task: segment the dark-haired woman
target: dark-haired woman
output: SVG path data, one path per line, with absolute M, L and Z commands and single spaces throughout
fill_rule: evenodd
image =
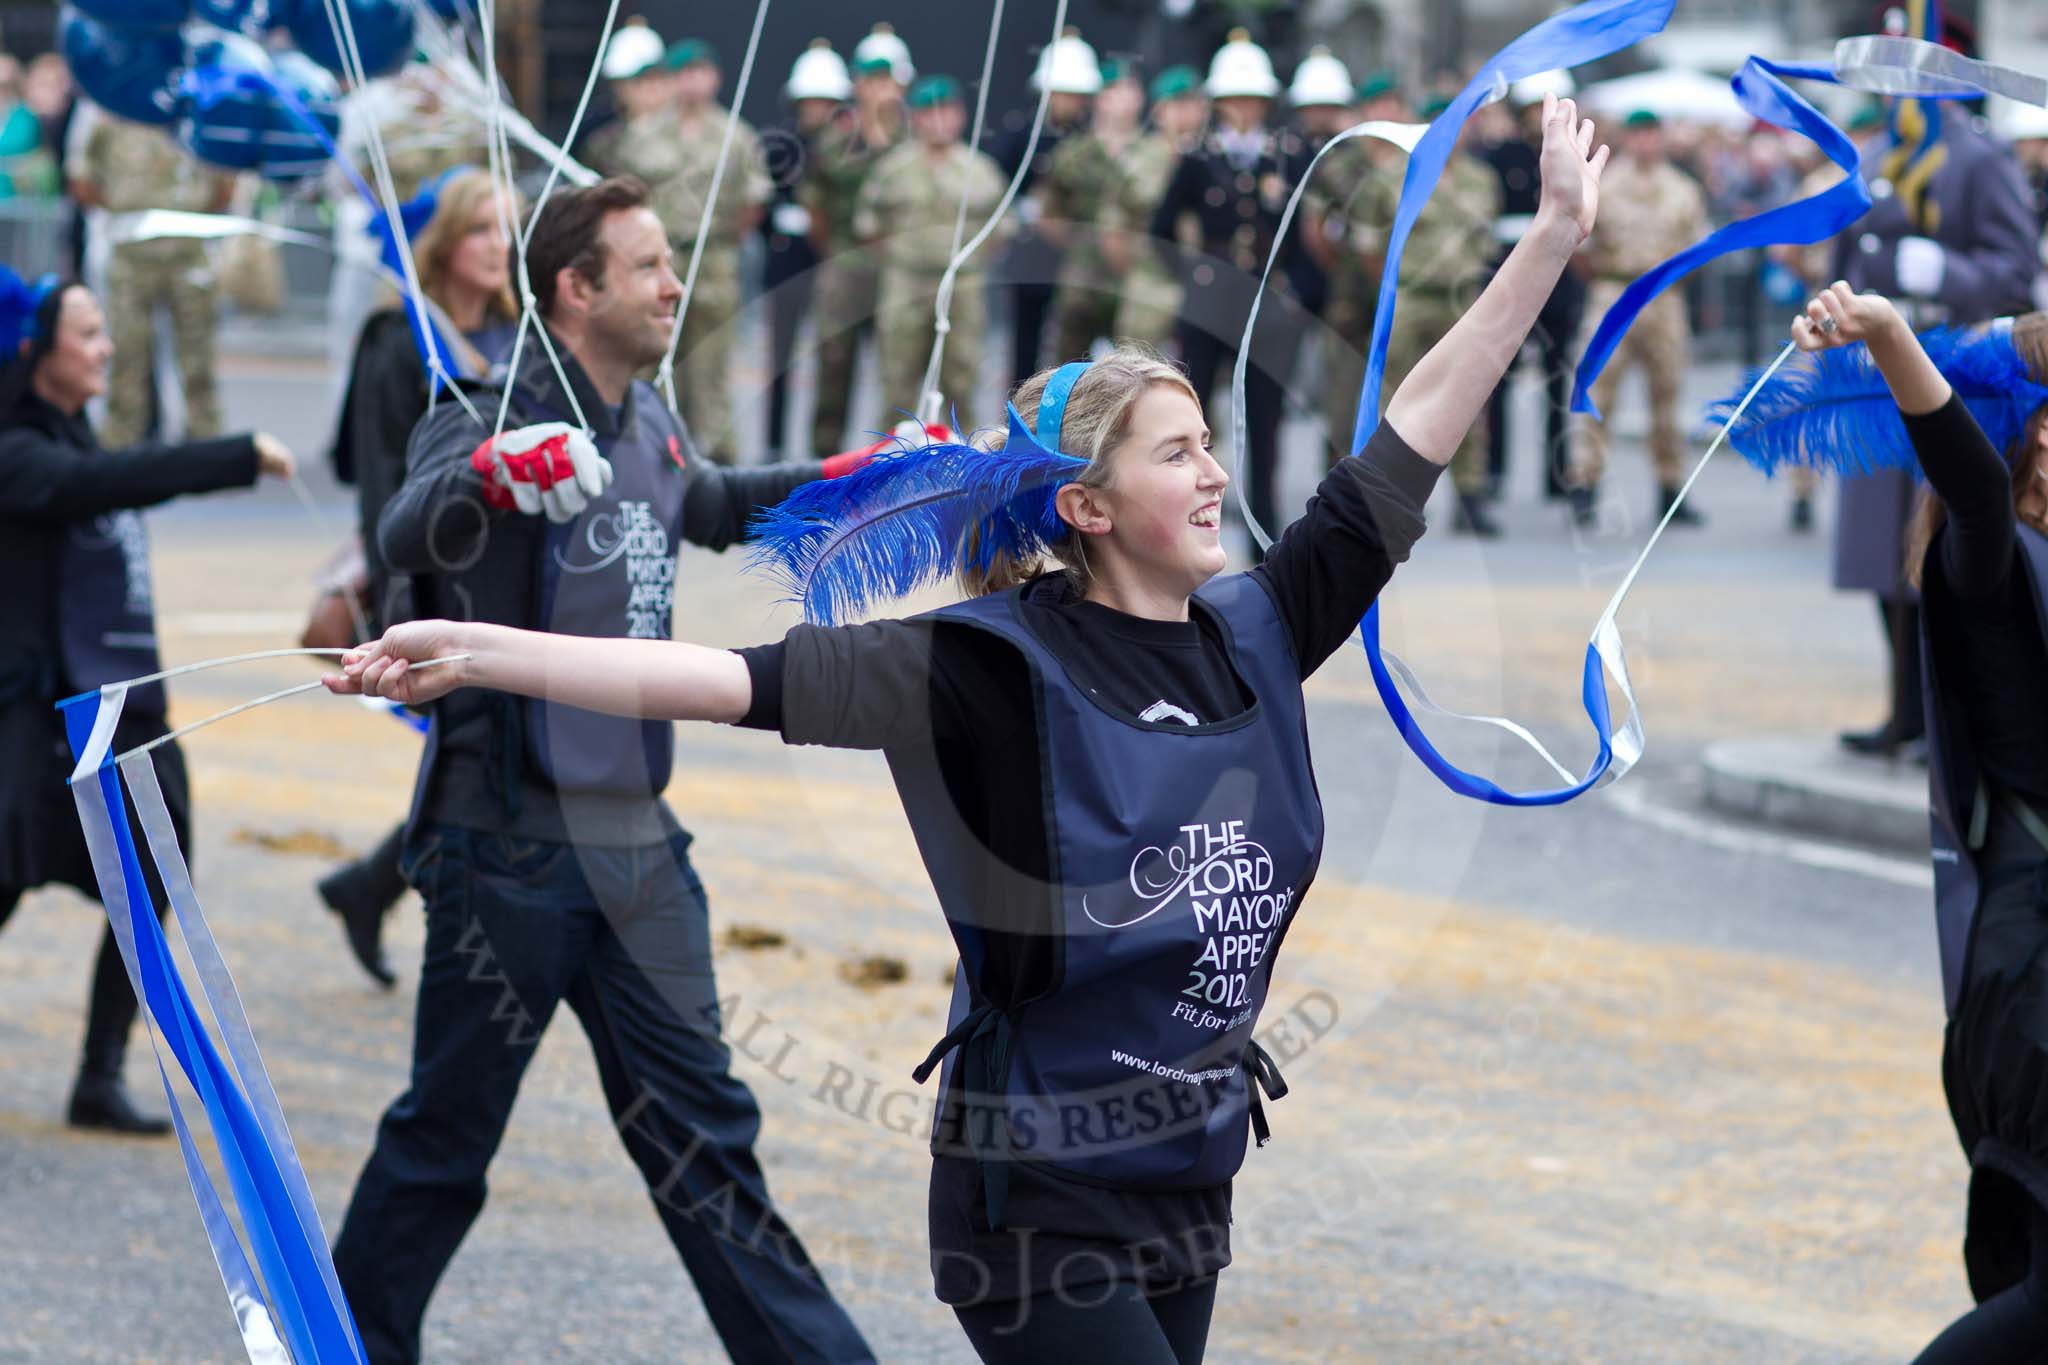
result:
M 409 435 L 429 407 L 429 380 L 405 302 L 396 300 L 368 318 L 360 335 L 332 451 L 337 476 L 357 487 L 359 529 L 368 581 L 365 623 L 372 635 L 410 614 L 411 593 L 406 580 L 388 573 L 375 533 L 383 508 L 404 480 Z M 439 310 L 457 377 L 474 379 L 509 353 L 516 332 L 517 308 L 510 286 L 510 255 L 503 214 L 519 212 L 517 200 L 499 206 L 492 176 L 480 169 L 459 169 L 436 180 L 414 202 L 432 214 L 411 240 L 422 291 Z M 403 823 L 369 853 L 329 874 L 317 884 L 322 901 L 341 918 L 349 947 L 365 971 L 387 989 L 396 983 L 381 944 L 383 918 L 406 889 L 399 867 Z
M 114 452 L 101 451 L 83 409 L 105 389 L 113 348 L 99 303 L 81 284 L 52 287 L 32 306 L 17 353 L 0 368 L 0 584 L 0 808 L 0 923 L 4 923 L 26 891 L 54 881 L 97 897 L 97 886 L 66 780 L 72 765 L 55 702 L 67 695 L 159 670 L 147 543 L 138 510 L 180 495 L 252 485 L 260 475 L 289 476 L 293 457 L 277 440 L 263 434 Z M 168 1123 L 136 1112 L 121 1083 L 122 1060 L 138 1006 L 110 927 L 103 936 L 93 974 L 81 1070 L 67 1110 L 71 1125 L 142 1134 L 165 1133 Z M 118 752 L 166 733 L 164 689 L 154 684 L 130 692 L 113 745 Z M 180 750 L 172 743 L 157 751 L 157 772 L 180 842 L 189 847 L 189 787 Z M 144 862 L 160 916 L 168 906 L 153 866 Z
M 1838 283 L 1814 300 L 1793 330 L 1803 349 L 1818 350 L 1863 340 L 1896 401 L 1928 487 L 1909 539 L 1908 576 L 1921 589 L 1938 930 L 1948 1011 L 1943 1072 L 1951 1113 L 1972 1168 L 1964 1258 L 1977 1307 L 1943 1332 L 1919 1358 L 1921 1365 L 1991 1365 L 2042 1360 L 2048 1352 L 2048 402 L 2035 409 L 2002 454 L 1888 301 Z M 2048 380 L 2048 318 L 2035 313 L 1985 341 L 2013 347 L 2037 385 Z

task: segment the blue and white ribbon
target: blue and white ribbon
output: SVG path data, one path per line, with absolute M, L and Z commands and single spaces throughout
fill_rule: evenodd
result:
M 109 750 L 130 683 L 118 683 L 60 704 L 68 736 L 78 760 L 70 783 L 105 908 L 139 1000 L 143 1003 L 188 1177 L 250 1361 L 323 1365 L 364 1362 L 367 1357 L 340 1289 L 311 1192 L 229 975 L 201 913 L 147 753 L 116 763 Z M 198 973 L 202 992 L 225 1041 L 232 1068 L 216 1046 L 177 969 L 154 911 L 124 807 L 123 776 Z M 245 1252 L 196 1147 L 161 1057 L 165 1045 L 202 1103 L 249 1249 Z

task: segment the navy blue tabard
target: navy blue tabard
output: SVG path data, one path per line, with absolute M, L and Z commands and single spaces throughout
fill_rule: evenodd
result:
M 1980 796 L 1981 770 L 1967 727 L 1946 711 L 1943 671 L 1931 642 L 1931 615 L 1940 608 L 1930 598 L 1923 614 L 1920 643 L 1925 681 L 1924 694 L 1929 760 L 1931 833 L 1938 937 L 1946 1004 L 1950 1014 L 1957 1008 L 1965 981 L 1969 948 L 1977 913 L 1981 879 L 1969 833 Z M 2048 536 L 2021 522 L 2017 540 L 2044 639 L 2048 639 Z M 1929 558 L 1938 551 L 1930 545 Z
M 988 630 L 1015 645 L 1034 680 L 1058 950 L 1054 985 L 1031 1001 L 999 1009 L 983 990 L 989 952 L 975 911 L 988 855 L 965 839 L 945 786 L 930 770 L 892 757 L 892 773 L 962 958 L 948 1034 L 917 1076 L 944 1058 L 940 1114 L 957 1100 L 971 1129 L 994 1116 L 993 1136 L 969 1130 L 963 1137 L 983 1154 L 992 1223 L 999 1223 L 1004 1159 L 1046 1162 L 1081 1181 L 1139 1190 L 1209 1189 L 1231 1179 L 1246 1155 L 1248 1120 L 1265 1132 L 1248 1071 L 1276 1098 L 1285 1088 L 1252 1040 L 1277 950 L 1318 866 L 1325 824 L 1311 768 L 1298 666 L 1277 607 L 1257 580 L 1241 573 L 1210 583 L 1190 607 L 1219 620 L 1235 671 L 1256 701 L 1244 714 L 1212 724 L 1150 723 L 1110 709 L 1078 686 L 1020 616 L 1017 589 L 943 608 L 935 616 Z
M 105 684 L 160 671 L 147 533 L 140 512 L 124 508 L 69 525 L 61 551 L 58 627 L 63 664 L 70 687 L 80 692 L 98 689 Z M 126 703 L 126 712 L 162 715 L 167 706 L 161 681 L 131 690 Z
M 613 484 L 570 522 L 547 526 L 540 565 L 538 629 L 571 636 L 672 639 L 671 612 L 681 533 L 684 481 L 678 443 L 652 390 L 636 384 L 629 418 L 619 434 L 598 444 L 613 468 Z M 667 785 L 673 764 L 673 727 L 669 722 L 631 719 L 538 700 L 528 700 L 525 730 L 529 761 L 560 791 L 657 797 Z

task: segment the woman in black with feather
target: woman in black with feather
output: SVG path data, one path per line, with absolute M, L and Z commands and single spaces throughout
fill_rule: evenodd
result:
M 1962 359 L 1989 355 L 2011 369 L 2011 384 L 1976 401 L 1994 404 L 2018 432 L 2003 454 L 1890 302 L 1838 283 L 1811 303 L 1793 333 L 1803 350 L 1825 350 L 1862 340 L 1897 405 L 1927 487 L 1909 539 L 1907 574 L 1921 591 L 1938 929 L 1948 1010 L 1942 1075 L 1953 1119 L 1972 1168 L 1964 1258 L 1977 1307 L 1945 1330 L 1918 1359 L 1924 1365 L 1984 1365 L 2048 1359 L 2048 386 L 2048 315 L 2036 314 L 1946 341 L 1942 351 L 1962 385 Z
M 0 369 L 0 579 L 8 588 L 0 597 L 0 925 L 5 923 L 26 891 L 54 882 L 99 895 L 76 811 L 65 782 L 72 765 L 55 702 L 67 695 L 158 671 L 146 534 L 136 510 L 185 494 L 252 485 L 261 474 L 289 477 L 293 457 L 279 441 L 262 434 L 111 452 L 101 450 L 83 408 L 105 388 L 113 348 L 99 303 L 82 284 L 25 285 L 10 276 L 0 289 L 0 318 L 14 354 Z M 91 987 L 81 1071 L 67 1111 L 71 1125 L 141 1134 L 166 1133 L 168 1122 L 136 1113 L 121 1083 L 121 1064 L 138 1005 L 110 928 L 102 937 Z M 120 751 L 166 733 L 164 689 L 156 683 L 130 692 L 113 745 Z M 189 847 L 189 784 L 179 747 L 168 743 L 157 752 L 157 771 L 181 843 Z M 145 870 L 160 916 L 168 905 L 152 865 Z

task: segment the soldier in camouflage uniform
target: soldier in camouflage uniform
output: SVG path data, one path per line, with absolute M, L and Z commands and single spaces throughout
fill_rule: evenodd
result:
M 1062 251 L 1054 303 L 1057 362 L 1085 359 L 1096 337 L 1114 337 L 1122 283 L 1102 249 L 1104 218 L 1126 174 L 1124 163 L 1138 138 L 1144 95 L 1134 73 L 1120 63 L 1109 62 L 1102 65 L 1103 88 L 1095 98 L 1093 119 L 1089 129 L 1062 142 L 1035 194 L 1039 204 L 1037 232 Z
M 888 412 L 916 412 L 924 397 L 919 391 L 934 342 L 935 304 L 939 282 L 952 257 L 954 227 L 965 190 L 967 223 L 986 222 L 1004 191 L 1005 179 L 993 159 L 962 144 L 965 116 L 959 82 L 948 75 L 921 79 L 905 98 L 913 137 L 884 156 L 861 185 L 853 224 L 858 237 L 870 244 L 882 263 L 877 328 L 885 402 Z M 979 387 L 987 325 L 986 294 L 989 265 L 1009 236 L 1006 225 L 993 233 L 957 275 L 949 313 L 950 328 L 938 385 L 946 406 L 935 416 L 946 421 L 957 412 L 962 428 L 974 429 L 972 399 Z
M 188 237 L 116 243 L 107 270 L 106 310 L 115 347 L 102 440 L 109 449 L 135 444 L 145 436 L 153 409 L 153 321 L 158 306 L 168 309 L 185 403 L 185 437 L 196 440 L 218 436 L 222 426 L 214 372 L 216 285 L 205 243 Z M 234 178 L 201 165 L 159 128 L 141 125 L 101 111 L 87 136 L 73 188 L 80 203 L 118 214 L 160 209 L 218 213 L 228 206 Z
M 885 55 L 857 56 L 853 66 L 855 93 L 853 120 L 822 133 L 799 193 L 799 201 L 810 212 L 814 245 L 822 260 L 815 304 L 818 357 L 811 446 L 819 453 L 844 449 L 860 334 L 876 321 L 880 273 L 877 259 L 860 242 L 854 231 L 855 210 L 862 185 L 877 162 L 904 140 L 903 88 L 891 59 Z
M 1660 119 L 1650 111 L 1637 111 L 1626 118 L 1622 152 L 1603 176 L 1600 219 L 1582 253 L 1592 275 L 1580 353 L 1592 331 L 1631 282 L 1670 256 L 1700 240 L 1708 228 L 1704 195 L 1697 183 L 1676 168 L 1665 154 Z M 1671 505 L 1683 476 L 1684 437 L 1677 409 L 1690 343 L 1690 326 L 1682 291 L 1672 290 L 1654 299 L 1634 321 L 1589 392 L 1603 420 L 1580 417 L 1571 479 L 1574 516 L 1582 525 L 1592 522 L 1595 493 L 1607 461 L 1609 422 L 1622 378 L 1639 363 L 1648 374 L 1651 408 L 1651 452 L 1662 497 L 1659 515 Z M 1674 515 L 1674 523 L 1697 526 L 1703 520 L 1689 502 Z
M 1111 335 L 1164 349 L 1173 336 L 1182 305 L 1180 283 L 1144 237 L 1184 151 L 1198 142 L 1208 114 L 1199 73 L 1188 66 L 1174 66 L 1160 73 L 1151 84 L 1152 130 L 1133 143 L 1121 160 L 1121 174 L 1102 210 L 1102 251 L 1121 289 Z
M 1334 148 L 1324 159 L 1304 197 L 1304 250 L 1321 261 L 1328 276 L 1328 293 L 1323 312 L 1324 412 L 1327 433 L 1326 458 L 1331 464 L 1350 455 L 1358 403 L 1366 369 L 1385 246 L 1385 229 L 1365 220 L 1383 209 L 1389 181 L 1397 199 L 1403 165 L 1397 148 L 1374 138 L 1358 138 Z M 1355 91 L 1357 116 L 1405 120 L 1407 116 L 1390 73 L 1373 73 Z
M 1468 133 L 1462 132 L 1457 147 L 1407 239 L 1402 258 L 1380 399 L 1382 406 L 1424 355 L 1446 334 L 1484 288 L 1496 258 L 1495 225 L 1500 213 L 1501 190 L 1493 170 L 1469 152 Z M 1385 257 L 1405 169 L 1405 159 L 1371 181 L 1359 202 L 1364 212 L 1345 218 L 1345 243 L 1368 261 Z M 1500 534 L 1482 505 L 1487 473 L 1487 433 L 1483 415 L 1462 439 L 1451 465 L 1458 498 L 1456 529 L 1488 538 Z M 1433 119 L 1449 102 L 1435 96 L 1419 111 L 1424 119 Z M 1353 389 L 1350 402 L 1355 417 L 1357 390 Z
M 774 188 L 766 175 L 755 130 L 716 102 L 722 78 L 714 50 L 699 40 L 683 40 L 669 50 L 665 65 L 674 75 L 674 115 L 666 133 L 667 173 L 649 181 L 655 209 L 669 232 L 678 270 L 687 270 L 729 122 L 738 121 L 685 315 L 676 356 L 675 390 L 684 416 L 702 452 L 720 464 L 732 464 L 738 452 L 730 399 L 733 352 L 742 300 L 741 245 L 761 220 Z

